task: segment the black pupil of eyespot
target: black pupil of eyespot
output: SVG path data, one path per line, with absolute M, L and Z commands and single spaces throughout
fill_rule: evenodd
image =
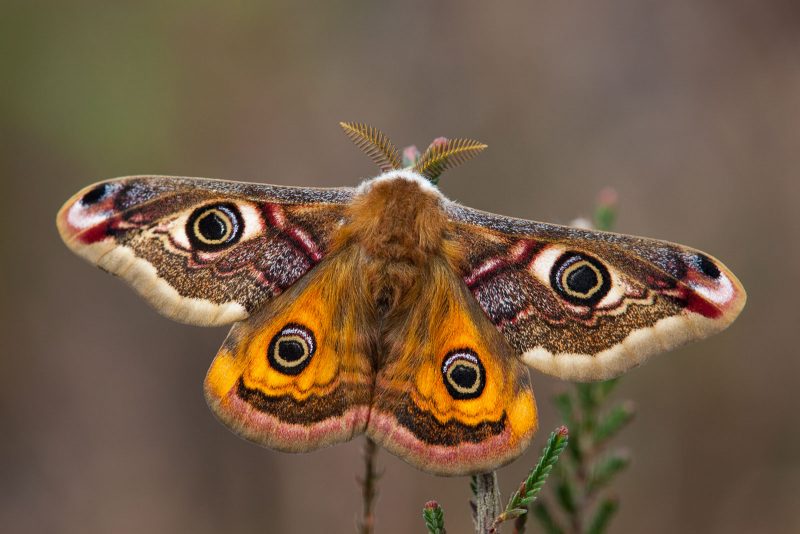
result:
M 222 204 L 207 205 L 196 209 L 188 218 L 185 230 L 190 243 L 195 250 L 207 252 L 217 252 L 230 247 L 240 240 L 244 227 L 244 221 L 236 205 L 232 203 L 220 203 Z
M 707 276 L 713 279 L 715 279 L 719 277 L 721 273 L 718 267 L 714 263 L 714 262 L 704 255 L 699 255 L 700 267 L 701 271 Z
M 612 279 L 608 269 L 604 263 L 591 256 L 576 251 L 566 251 L 554 263 L 550 273 L 550 287 L 569 303 L 581 306 L 595 306 L 608 294 L 612 285 Z
M 83 196 L 81 200 L 82 204 L 86 205 L 90 205 L 95 203 L 102 199 L 106 193 L 108 188 L 108 184 L 100 184 L 89 191 Z
M 311 362 L 315 351 L 315 339 L 313 334 L 307 327 L 294 323 L 289 323 L 273 336 L 267 348 L 266 354 L 269 365 L 279 373 L 290 376 L 298 376 L 306 369 Z
M 227 223 L 217 213 L 213 212 L 201 218 L 198 224 L 198 228 L 203 237 L 211 241 L 219 240 L 223 238 L 227 231 Z
M 473 387 L 479 378 L 477 371 L 474 367 L 460 364 L 457 364 L 450 373 L 451 380 L 461 388 L 469 388 Z
M 597 286 L 598 281 L 596 272 L 587 265 L 583 265 L 576 268 L 568 274 L 566 282 L 568 288 L 577 293 L 587 293 L 595 287 Z
M 299 341 L 293 340 L 283 340 L 278 343 L 278 352 L 280 357 L 287 362 L 293 362 L 302 358 L 305 354 L 305 350 L 303 346 Z

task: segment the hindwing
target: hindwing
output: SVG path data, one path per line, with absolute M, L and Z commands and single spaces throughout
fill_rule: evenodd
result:
M 384 338 L 384 353 L 376 377 L 375 390 L 367 434 L 386 448 L 420 469 L 442 475 L 460 475 L 491 470 L 516 458 L 527 446 L 537 426 L 537 411 L 527 369 L 516 356 L 513 349 L 492 325 L 462 282 L 443 258 L 433 257 L 420 275 L 410 309 L 404 310 L 402 319 L 389 317 L 391 326 Z
M 367 421 L 374 372 L 368 355 L 370 339 L 364 335 L 367 310 L 353 289 L 351 258 L 346 253 L 332 255 L 294 285 L 245 321 L 234 326 L 209 370 L 205 383 L 206 398 L 219 419 L 236 432 L 249 440 L 274 449 L 299 452 L 350 439 L 363 431 Z

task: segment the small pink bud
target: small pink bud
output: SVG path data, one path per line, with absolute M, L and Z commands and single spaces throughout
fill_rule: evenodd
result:
M 432 141 L 430 146 L 432 147 L 436 147 L 444 145 L 449 141 L 446 137 L 438 137 Z
M 415 145 L 411 145 L 404 148 L 402 153 L 403 165 L 407 167 L 413 166 L 420 159 L 421 153 Z
M 563 425 L 556 429 L 556 434 L 557 434 L 561 437 L 567 437 L 569 432 L 567 427 Z
M 605 187 L 598 193 L 597 201 L 600 206 L 607 207 L 611 207 L 615 206 L 618 200 L 618 195 L 617 191 L 613 188 L 609 187 Z
M 439 506 L 438 502 L 434 500 L 430 500 L 425 503 L 424 508 L 427 510 L 434 510 L 439 508 Z

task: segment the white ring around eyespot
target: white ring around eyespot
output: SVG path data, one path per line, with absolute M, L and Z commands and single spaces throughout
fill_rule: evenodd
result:
M 308 332 L 304 329 L 292 326 L 288 326 L 281 330 L 279 334 L 281 337 L 286 336 L 297 336 L 303 339 L 307 345 L 309 354 L 313 354 L 316 348 L 314 343 L 314 339 L 310 336 L 309 336 Z
M 249 202 L 241 201 L 234 201 L 233 203 L 239 211 L 242 221 L 241 220 L 242 227 L 240 237 L 237 243 L 241 243 L 258 236 L 262 234 L 264 228 L 264 224 L 258 207 Z M 192 208 L 186 210 L 172 220 L 162 223 L 158 228 L 160 232 L 168 233 L 174 243 L 184 250 L 192 250 L 192 246 L 186 233 L 187 221 L 196 208 Z M 225 249 L 220 252 L 224 253 L 229 249 Z

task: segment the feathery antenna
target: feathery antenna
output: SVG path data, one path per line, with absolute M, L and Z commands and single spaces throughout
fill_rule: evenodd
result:
M 448 139 L 441 137 L 434 140 L 422 155 L 413 147 L 408 147 L 407 161 L 401 158 L 400 153 L 387 136 L 378 129 L 363 123 L 353 122 L 339 122 L 340 126 L 348 137 L 352 141 L 376 163 L 382 172 L 402 169 L 406 163 L 407 168 L 424 176 L 434 185 L 438 184 L 439 178 L 445 170 L 458 165 L 475 156 L 488 146 L 475 140 L 461 138 L 455 139 Z
M 485 149 L 488 145 L 469 139 L 454 139 L 450 140 L 440 139 L 432 143 L 414 166 L 412 170 L 428 178 L 435 185 L 443 172 L 449 168 L 456 166 L 475 156 Z
M 367 125 L 362 123 L 348 122 L 339 122 L 340 126 L 351 141 L 352 141 L 376 163 L 382 172 L 387 172 L 394 169 L 398 169 L 402 168 L 401 160 L 399 152 L 386 135 L 376 128 Z

